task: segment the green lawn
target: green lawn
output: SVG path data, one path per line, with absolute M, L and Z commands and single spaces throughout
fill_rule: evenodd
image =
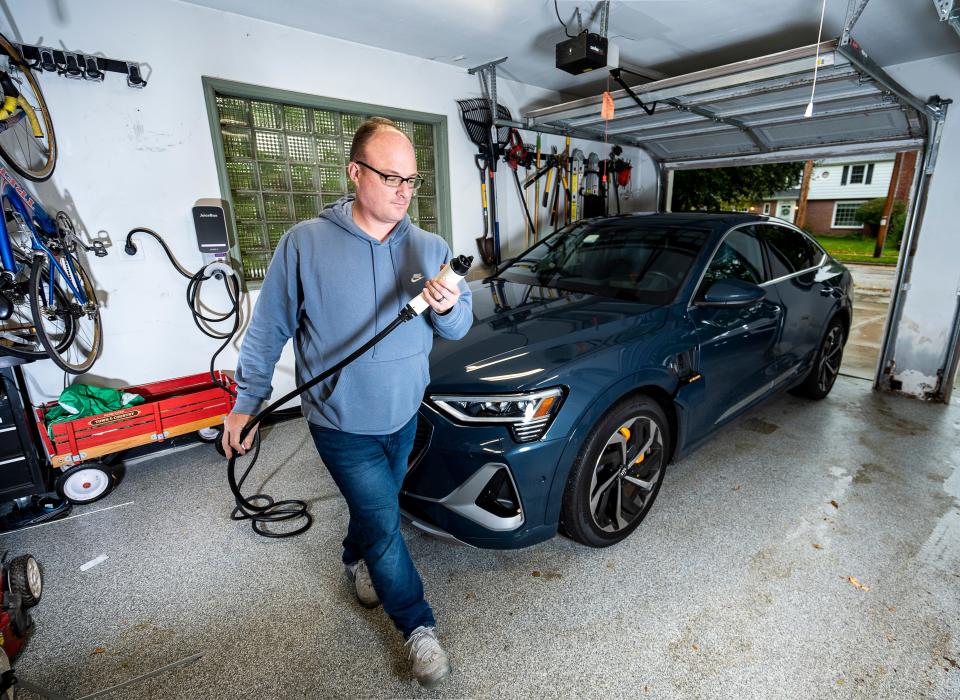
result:
M 878 258 L 873 257 L 875 245 L 875 239 L 858 235 L 843 237 L 816 236 L 817 240 L 829 254 L 841 262 L 847 262 L 858 263 L 863 262 L 895 265 L 898 257 L 898 250 L 889 243 L 884 247 L 883 254 Z

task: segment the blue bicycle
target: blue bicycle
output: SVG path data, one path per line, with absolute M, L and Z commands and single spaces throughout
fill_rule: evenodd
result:
M 90 278 L 77 256 L 80 248 L 102 258 L 108 252 L 99 240 L 88 246 L 79 238 L 69 217 L 61 211 L 52 219 L 35 198 L 4 166 L 0 165 L 3 213 L 0 221 L 0 351 L 28 359 L 49 357 L 65 371 L 75 374 L 84 373 L 92 367 L 102 349 L 102 331 L 100 305 Z

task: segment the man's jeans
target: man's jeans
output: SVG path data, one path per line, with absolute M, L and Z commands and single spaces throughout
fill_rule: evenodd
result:
M 385 610 L 406 639 L 418 626 L 435 626 L 433 611 L 425 600 L 421 579 L 412 561 L 400 531 L 400 511 L 398 497 L 407 468 L 407 460 L 413 446 L 417 422 L 416 416 L 396 433 L 379 436 L 352 434 L 308 424 L 322 460 L 347 502 L 350 515 L 347 535 L 344 541 L 343 563 L 350 566 L 362 558 L 366 561 L 374 587 Z

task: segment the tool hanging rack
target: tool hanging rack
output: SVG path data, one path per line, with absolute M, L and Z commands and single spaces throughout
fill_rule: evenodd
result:
M 126 75 L 128 87 L 142 88 L 147 85 L 140 63 L 109 58 L 43 46 L 15 43 L 13 45 L 19 50 L 26 64 L 31 68 L 38 71 L 54 72 L 67 78 L 103 82 L 105 72 L 114 72 Z

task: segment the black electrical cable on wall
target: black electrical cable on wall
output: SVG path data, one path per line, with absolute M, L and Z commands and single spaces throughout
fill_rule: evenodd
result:
M 568 38 L 573 38 L 573 35 L 569 34 L 567 26 L 562 19 L 559 13 L 557 0 L 554 0 L 555 11 L 558 20 L 563 27 L 565 33 Z
M 167 244 L 159 234 L 149 228 L 137 227 L 128 232 L 124 249 L 127 254 L 136 255 L 137 249 L 132 239 L 134 234 L 141 233 L 152 236 L 160 244 L 171 263 L 180 275 L 189 280 L 186 291 L 186 300 L 191 312 L 192 319 L 199 330 L 208 337 L 224 341 L 211 357 L 209 369 L 212 382 L 232 395 L 236 395 L 229 386 L 217 378 L 214 370 L 216 359 L 236 335 L 240 326 L 240 285 L 236 277 L 228 274 L 223 275 L 224 288 L 230 301 L 230 309 L 221 315 L 208 316 L 203 313 L 199 304 L 200 294 L 203 283 L 210 278 L 203 267 L 195 273 L 190 273 L 176 260 Z M 212 324 L 226 321 L 233 317 L 233 327 L 228 331 L 222 332 L 212 331 L 205 327 L 203 323 Z

